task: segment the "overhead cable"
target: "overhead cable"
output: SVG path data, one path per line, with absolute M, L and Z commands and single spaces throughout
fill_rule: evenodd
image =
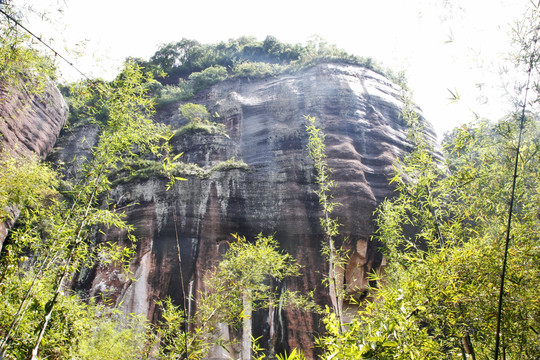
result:
M 5 12 L 4 10 L 0 9 L 0 13 L 1 13 L 25 31 L 31 36 L 37 40 L 52 52 L 58 57 L 64 61 L 70 66 L 74 69 L 86 79 L 91 81 L 90 77 L 80 70 L 69 60 L 58 52 L 45 42 L 40 37 L 36 35 L 19 21 L 12 16 Z

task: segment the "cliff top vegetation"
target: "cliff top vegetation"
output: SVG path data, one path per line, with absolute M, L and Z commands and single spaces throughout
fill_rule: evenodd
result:
M 350 54 L 343 50 L 319 37 L 314 37 L 305 44 L 290 44 L 282 42 L 272 36 L 267 36 L 262 42 L 251 36 L 243 36 L 239 38 L 213 44 L 203 44 L 195 40 L 183 39 L 179 41 L 161 45 L 158 51 L 147 61 L 139 58 L 131 59 L 150 72 L 164 85 L 176 85 L 182 80 L 187 81 L 198 73 L 208 71 L 213 68 L 218 69 L 225 68 L 227 77 L 259 77 L 271 75 L 281 72 L 290 71 L 326 61 L 339 61 L 364 66 L 384 75 L 391 76 L 390 71 L 383 71 L 372 58 L 365 58 Z
M 128 62 L 133 62 L 140 66 L 146 74 L 151 74 L 155 81 L 148 85 L 150 92 L 155 98 L 157 108 L 181 100 L 188 100 L 196 93 L 220 81 L 233 78 L 259 79 L 284 73 L 292 73 L 320 63 L 337 62 L 362 66 L 398 82 L 404 81 L 391 71 L 384 69 L 372 59 L 350 54 L 319 37 L 314 37 L 304 45 L 284 43 L 272 36 L 267 36 L 262 42 L 253 37 L 243 36 L 239 38 L 213 44 L 203 44 L 195 40 L 183 39 L 179 41 L 161 45 L 158 51 L 148 60 L 137 58 L 128 58 Z

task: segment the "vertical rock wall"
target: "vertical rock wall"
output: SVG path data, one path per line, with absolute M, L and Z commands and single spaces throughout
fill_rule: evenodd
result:
M 47 156 L 52 149 L 67 119 L 68 107 L 58 89 L 50 83 L 42 94 L 31 94 L 23 91 L 7 89 L 0 83 L 0 148 L 21 155 L 28 156 L 33 154 L 43 159 Z
M 0 83 L 0 151 L 18 157 L 22 156 L 26 157 L 35 156 L 44 159 L 52 149 L 68 117 L 68 107 L 58 89 L 51 83 L 42 94 L 30 94 L 23 91 L 8 89 Z M 0 223 L 0 251 L 9 230 L 14 224 L 19 214 L 19 209 L 12 207 L 9 211 L 12 216 L 12 220 Z
M 252 238 L 259 233 L 274 234 L 283 249 L 293 255 L 303 267 L 301 276 L 283 281 L 278 288 L 314 292 L 318 304 L 330 303 L 321 279 L 327 267 L 319 249 L 323 236 L 319 221 L 321 213 L 315 191 L 313 164 L 307 153 L 306 115 L 314 116 L 326 135 L 328 163 L 333 169 L 337 186 L 334 192 L 335 201 L 342 204 L 335 213 L 341 223 L 341 237 L 352 253 L 344 278 L 356 296 L 361 297 L 366 285 L 366 274 L 380 265 L 382 259 L 370 237 L 374 230 L 372 214 L 377 204 L 393 193 L 388 181 L 392 174 L 393 161 L 409 148 L 406 138 L 406 127 L 399 115 L 401 104 L 398 87 L 382 76 L 362 67 L 342 64 L 321 64 L 299 72 L 260 80 L 238 79 L 222 82 L 200 93 L 191 101 L 206 105 L 212 114 L 219 113 L 218 121 L 224 123 L 229 136 L 196 134 L 175 137 L 173 146 L 184 161 L 193 162 L 206 169 L 233 156 L 246 162 L 250 168 L 215 171 L 205 178 L 191 176 L 167 192 L 165 178 L 136 179 L 116 186 L 111 193 L 114 206 L 125 211 L 129 222 L 134 224 L 139 240 L 136 257 L 131 265 L 135 280 L 125 278 L 117 268 L 98 267 L 85 275 L 82 285 L 93 295 L 104 293 L 121 303 L 126 312 L 143 313 L 155 321 L 158 314 L 154 301 L 169 295 L 180 305 L 190 293 L 196 299 L 187 306 L 193 311 L 197 307 L 198 291 L 204 289 L 204 273 L 218 262 L 233 232 Z M 298 347 L 304 350 L 308 358 L 314 357 L 313 336 L 322 329 L 319 316 L 313 313 L 279 308 L 259 311 L 254 318 L 254 337 L 262 336 L 262 346 L 272 352 Z M 156 114 L 156 119 L 177 128 L 184 124 L 177 110 L 179 104 L 174 104 Z M 75 146 L 77 135 L 63 143 L 64 152 Z M 124 235 L 110 230 L 105 237 L 121 241 Z M 181 268 L 177 250 L 177 239 L 180 246 Z

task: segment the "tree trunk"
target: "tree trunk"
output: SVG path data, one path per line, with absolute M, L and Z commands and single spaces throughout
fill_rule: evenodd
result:
M 243 295 L 242 302 L 243 300 L 243 320 L 242 343 L 242 352 L 241 356 L 242 360 L 247 360 L 251 359 L 252 337 L 252 310 L 251 297 L 250 291 L 246 291 Z

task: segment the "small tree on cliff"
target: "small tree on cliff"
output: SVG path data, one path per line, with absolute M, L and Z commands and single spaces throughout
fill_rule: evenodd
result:
M 190 103 L 179 106 L 179 110 L 183 117 L 184 117 L 190 122 L 199 122 L 210 119 L 210 115 L 208 111 L 204 105 Z
M 255 243 L 249 243 L 244 236 L 233 235 L 235 240 L 218 266 L 215 278 L 226 287 L 228 295 L 233 299 L 241 300 L 241 311 L 237 302 L 232 308 L 236 308 L 233 314 L 237 319 L 242 319 L 242 360 L 251 359 L 252 339 L 252 326 L 251 321 L 252 313 L 256 307 L 272 306 L 275 302 L 275 294 L 271 286 L 271 279 L 279 281 L 288 276 L 294 276 L 299 274 L 299 266 L 290 255 L 279 252 L 277 241 L 271 236 L 265 237 L 259 234 L 256 239 Z
M 251 322 L 252 312 L 259 308 L 274 306 L 277 302 L 276 295 L 272 287 L 272 281 L 279 281 L 289 276 L 299 275 L 299 266 L 291 256 L 280 252 L 276 241 L 273 236 L 266 237 L 259 233 L 254 243 L 248 242 L 244 236 L 233 235 L 234 241 L 230 243 L 230 247 L 219 264 L 207 277 L 208 292 L 201 294 L 201 299 L 193 321 L 195 322 L 193 331 L 189 332 L 182 328 L 185 322 L 184 313 L 181 309 L 175 307 L 168 301 L 164 302 L 164 321 L 157 327 L 157 333 L 164 345 L 159 352 L 163 359 L 177 358 L 200 359 L 205 358 L 211 348 L 222 341 L 217 327 L 220 323 L 232 326 L 242 324 L 242 359 L 251 359 L 253 346 Z M 297 294 L 294 298 L 301 298 Z
M 335 183 L 331 178 L 332 169 L 328 165 L 326 161 L 326 148 L 324 142 L 325 136 L 321 129 L 315 126 L 315 117 L 306 116 L 309 124 L 305 127 L 309 135 L 309 141 L 308 146 L 309 154 L 314 163 L 315 171 L 315 181 L 319 188 L 315 192 L 317 195 L 322 209 L 323 215 L 319 220 L 324 232 L 325 240 L 322 245 L 322 251 L 328 262 L 328 273 L 327 278 L 329 290 L 329 295 L 332 303 L 333 311 L 338 321 L 337 329 L 341 332 L 344 328 L 343 311 L 343 304 L 345 292 L 343 281 L 343 268 L 345 259 L 345 255 L 341 249 L 336 246 L 335 237 L 340 234 L 338 229 L 340 225 L 336 218 L 332 218 L 331 215 L 335 207 L 339 205 L 332 200 L 331 190 L 335 187 Z

